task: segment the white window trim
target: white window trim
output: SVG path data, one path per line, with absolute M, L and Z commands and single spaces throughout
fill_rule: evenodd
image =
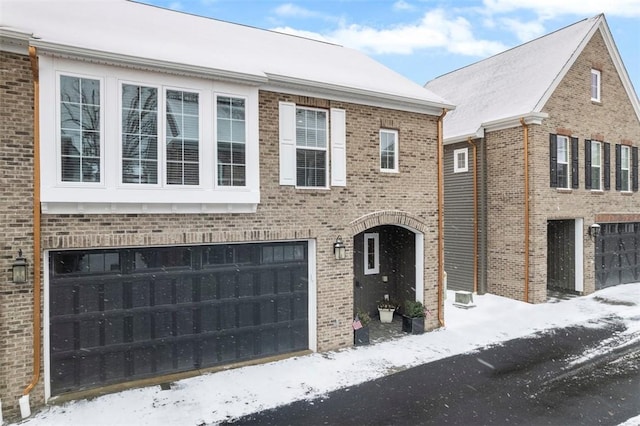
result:
M 571 142 L 570 138 L 566 136 L 558 135 L 557 138 L 556 156 L 558 165 L 562 164 L 567 166 L 567 181 L 566 186 L 560 186 L 560 182 L 558 180 L 558 184 L 557 188 L 562 189 L 571 189 L 572 178 L 571 173 Z M 566 142 L 566 162 L 561 162 L 558 153 L 561 139 Z
M 72 72 L 57 71 L 55 74 L 55 92 L 54 96 L 55 112 L 55 154 L 56 182 L 58 186 L 72 188 L 96 188 L 105 187 L 105 94 L 105 83 L 103 77 L 95 75 Z M 61 90 L 60 81 L 62 76 L 67 76 L 77 78 L 91 79 L 100 81 L 100 170 L 100 180 L 97 182 L 62 181 L 62 141 L 60 97 Z
M 591 184 L 591 190 L 597 192 L 603 192 L 603 169 L 602 165 L 603 159 L 602 142 L 593 140 L 591 142 L 591 176 L 593 176 L 593 169 L 599 169 L 599 178 L 598 187 L 594 188 L 592 180 Z M 593 160 L 596 149 L 599 152 L 600 164 L 595 167 Z
M 379 150 L 380 158 L 379 162 L 380 166 L 380 171 L 387 173 L 399 173 L 399 142 L 398 131 L 393 129 L 380 129 L 379 134 Z M 394 163 L 392 168 L 383 168 L 381 163 L 382 161 L 382 134 L 390 134 L 394 135 Z
M 298 110 L 321 111 L 326 114 L 325 127 L 326 142 L 324 148 L 311 147 L 305 146 L 299 146 L 297 139 L 294 132 L 294 144 L 295 148 L 294 158 L 295 182 L 296 189 L 325 190 L 330 188 L 329 176 L 330 152 L 330 135 L 329 131 L 330 111 L 326 109 L 295 105 L 294 119 Z M 299 149 L 323 151 L 326 153 L 325 160 L 325 186 L 299 186 L 297 183 L 297 150 Z M 298 127 L 294 128 L 295 133 Z
M 596 69 L 591 69 L 591 100 L 595 102 L 601 102 L 601 71 Z M 593 77 L 595 76 L 597 80 L 595 90 L 596 88 L 596 97 L 593 96 Z
M 364 233 L 364 274 L 367 275 L 378 274 L 380 265 L 379 264 L 379 233 Z M 368 268 L 369 247 L 368 241 L 373 239 L 374 243 L 374 268 Z
M 64 58 L 56 58 L 45 54 L 40 56 L 40 125 L 41 131 L 40 146 L 42 159 L 56 159 L 41 162 L 41 205 L 43 213 L 57 214 L 182 213 L 254 213 L 260 200 L 258 87 L 143 70 L 124 68 L 114 65 L 97 64 Z M 121 83 L 124 81 L 142 85 L 198 92 L 201 96 L 199 106 L 200 110 L 199 185 L 171 185 L 121 184 Z M 84 78 L 101 79 L 101 112 L 102 116 L 101 139 L 102 160 L 101 183 L 91 183 L 61 182 L 60 169 L 59 89 L 60 75 L 78 76 Z M 247 99 L 245 114 L 246 126 L 246 187 L 219 187 L 215 185 L 217 169 L 214 156 L 215 137 L 214 110 L 214 94 L 224 94 Z M 161 117 L 160 126 L 164 126 L 162 98 L 159 106 Z M 161 138 L 158 150 L 163 153 L 165 143 Z M 164 169 L 158 179 L 164 183 Z M 164 129 L 158 130 L 161 137 Z
M 454 172 L 455 173 L 468 172 L 469 168 L 469 163 L 468 148 L 458 149 L 454 150 L 453 154 Z M 458 160 L 459 154 L 464 154 L 464 165 L 461 165 Z
M 248 139 L 249 133 L 249 124 L 248 113 L 250 99 L 246 96 L 231 93 L 215 92 L 213 100 L 214 104 L 213 109 L 213 127 L 214 125 L 213 134 L 213 166 L 216 170 L 213 177 L 213 187 L 221 191 L 228 190 L 233 190 L 246 187 L 248 183 L 248 176 L 249 168 L 248 164 L 249 160 L 248 157 L 249 143 Z M 222 185 L 218 184 L 217 167 L 218 169 L 218 150 L 217 127 L 217 101 L 218 97 L 226 97 L 238 99 L 243 99 L 245 102 L 245 185 L 243 186 Z
M 627 189 L 621 189 L 621 193 L 622 192 L 632 192 L 631 175 L 632 175 L 631 158 L 631 148 L 625 145 L 621 145 L 620 157 L 621 159 L 620 169 L 621 177 L 621 188 L 622 188 L 622 171 L 625 170 L 627 171 L 627 179 L 626 181 L 627 185 Z M 626 149 L 627 155 L 626 154 L 627 161 L 626 168 L 622 166 L 624 166 L 624 162 L 622 161 L 623 153 Z

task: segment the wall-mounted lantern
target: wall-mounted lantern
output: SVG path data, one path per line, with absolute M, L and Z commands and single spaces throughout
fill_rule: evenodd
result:
M 27 282 L 27 263 L 26 259 L 22 255 L 22 251 L 23 250 L 19 249 L 18 256 L 15 260 L 12 265 L 12 281 L 17 284 L 19 284 Z
M 601 226 L 599 224 L 595 223 L 591 225 L 590 225 L 588 229 L 588 235 L 589 235 L 591 239 L 593 239 L 597 238 L 600 233 Z
M 335 259 L 338 260 L 342 260 L 346 258 L 346 248 L 340 235 L 339 235 L 336 240 L 336 241 L 333 246 L 334 250 Z

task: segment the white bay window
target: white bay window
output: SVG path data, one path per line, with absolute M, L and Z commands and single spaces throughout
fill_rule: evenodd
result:
M 42 55 L 41 60 L 40 120 L 41 128 L 41 184 L 43 213 L 159 213 L 254 212 L 259 201 L 258 118 L 258 91 L 256 87 L 214 81 L 202 78 L 180 76 L 87 63 Z

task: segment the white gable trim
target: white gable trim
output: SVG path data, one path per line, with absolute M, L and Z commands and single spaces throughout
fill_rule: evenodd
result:
M 444 139 L 443 143 L 447 145 L 466 141 L 470 139 L 474 139 L 483 138 L 486 132 L 491 132 L 521 126 L 521 119 L 524 119 L 525 124 L 530 125 L 541 125 L 544 119 L 548 118 L 548 114 L 540 112 L 532 112 L 522 115 L 518 115 L 482 123 L 478 130 L 474 133 L 447 138 Z

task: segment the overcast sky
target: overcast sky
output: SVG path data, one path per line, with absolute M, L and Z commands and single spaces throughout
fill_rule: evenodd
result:
M 637 94 L 640 89 L 640 0 L 379 0 L 375 1 L 353 0 L 140 0 L 146 3 L 236 23 L 324 40 L 361 50 L 391 68 L 420 84 L 446 73 L 599 13 L 604 13 Z

